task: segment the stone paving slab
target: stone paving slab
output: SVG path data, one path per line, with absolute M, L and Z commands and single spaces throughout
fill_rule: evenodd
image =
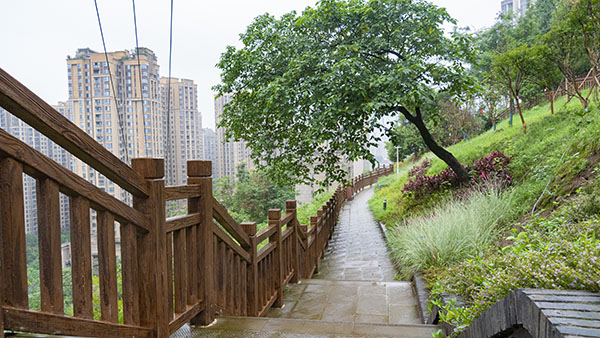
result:
M 394 281 L 395 269 L 389 257 L 384 237 L 379 227 L 368 208 L 368 201 L 373 194 L 373 188 L 365 188 L 365 190 L 356 195 L 353 201 L 347 201 L 342 208 L 337 224 L 323 258 L 319 264 L 319 273 L 312 277 L 316 279 L 339 280 Z
M 420 324 L 417 310 L 415 297 L 413 296 L 410 283 L 404 282 L 339 281 L 322 280 L 308 279 L 310 280 L 301 280 L 299 284 L 287 286 L 284 292 L 284 308 L 271 308 L 265 316 L 275 318 L 306 319 L 324 321 L 360 322 L 387 324 Z
M 353 337 L 383 337 L 418 338 L 431 337 L 432 332 L 439 328 L 435 325 L 382 325 L 370 323 L 353 323 L 329 321 L 329 322 L 292 319 L 270 318 L 226 317 L 222 317 L 207 328 L 196 328 L 186 325 L 171 336 L 173 338 L 189 338 L 208 337 L 223 338 L 228 337 L 277 338 L 288 337 L 292 338 L 301 337 L 326 337 L 330 338 Z

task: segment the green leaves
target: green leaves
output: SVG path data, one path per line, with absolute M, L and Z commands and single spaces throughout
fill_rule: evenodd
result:
M 289 13 L 277 19 L 267 14 L 258 17 L 241 36 L 244 45 L 241 49 L 228 48 L 217 65 L 222 71 L 222 84 L 214 86 L 219 95 L 233 94 L 233 100 L 225 109 L 219 126 L 226 128 L 234 139 L 246 141 L 256 162 L 279 182 L 308 182 L 315 174 L 326 173 L 325 182 L 346 180 L 343 162 L 364 158 L 375 162 L 368 149 L 377 142 L 373 132 L 381 127 L 378 121 L 383 117 L 397 114 L 399 106 L 411 110 L 433 99 L 437 90 L 456 94 L 472 91 L 473 81 L 464 75 L 464 63 L 474 55 L 468 36 L 457 32 L 447 37 L 441 27 L 445 22 L 454 22 L 444 10 L 424 1 L 396 0 L 325 0 L 299 14 Z

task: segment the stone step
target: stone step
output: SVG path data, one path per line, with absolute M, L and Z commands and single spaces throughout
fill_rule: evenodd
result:
M 433 325 L 391 324 L 380 324 L 353 322 L 319 321 L 295 319 L 243 317 L 219 317 L 213 325 L 203 328 L 194 328 L 186 325 L 172 335 L 171 338 L 222 337 L 250 337 L 254 338 L 299 337 L 386 337 L 411 338 L 431 338 L 433 332 L 439 330 L 438 326 Z
M 378 324 L 420 324 L 416 303 L 416 299 L 413 294 L 410 283 L 406 282 L 383 282 L 322 280 L 308 279 L 287 287 L 284 293 L 285 306 L 281 308 L 272 308 L 267 312 L 266 317 L 314 320 L 369 323 Z

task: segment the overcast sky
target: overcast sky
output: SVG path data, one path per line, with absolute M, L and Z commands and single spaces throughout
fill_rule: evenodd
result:
M 0 6 L 0 67 L 11 74 L 52 105 L 67 99 L 66 56 L 75 54 L 77 48 L 88 47 L 99 52 L 103 51 L 93 0 L 26 0 L 12 1 L 4 0 Z M 204 127 L 214 128 L 214 114 L 212 86 L 219 82 L 219 72 L 215 65 L 227 45 L 239 46 L 238 38 L 253 18 L 266 12 L 278 16 L 293 10 L 301 12 L 305 7 L 315 5 L 315 0 L 185 0 L 175 0 L 172 76 L 194 80 L 198 85 L 199 105 Z M 169 28 L 170 0 L 138 0 L 136 4 L 139 41 L 140 46 L 151 48 L 157 54 L 161 76 L 168 76 Z M 99 7 L 108 51 L 135 49 L 135 38 L 133 25 L 132 2 L 123 0 L 97 0 Z M 432 0 L 439 6 L 446 7 L 449 13 L 458 20 L 459 26 L 468 26 L 475 29 L 491 26 L 500 8 L 500 0 Z

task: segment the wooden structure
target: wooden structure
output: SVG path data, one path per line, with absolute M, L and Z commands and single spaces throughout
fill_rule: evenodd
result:
M 133 206 L 126 205 L 0 129 L 0 338 L 5 330 L 80 336 L 140 337 L 167 337 L 187 322 L 209 324 L 217 313 L 241 316 L 262 316 L 270 307 L 283 305 L 283 289 L 287 283 L 310 277 L 316 272 L 341 207 L 348 196 L 345 187 L 340 187 L 307 226 L 299 224 L 296 215 L 296 201 L 287 201 L 285 212 L 269 210 L 268 227 L 258 232 L 255 223 L 237 223 L 212 195 L 211 163 L 207 161 L 188 161 L 186 186 L 164 187 L 164 159 L 141 158 L 132 160 L 131 167 L 124 163 L 7 73 L 0 69 L 0 105 L 130 193 L 133 198 Z M 41 312 L 29 308 L 23 198 L 23 172 L 37 180 L 41 301 Z M 72 267 L 73 316 L 64 314 L 59 203 L 59 192 L 69 196 Z M 95 317 L 92 293 L 92 264 L 90 236 L 90 210 L 97 214 L 98 264 L 100 299 L 99 313 Z M 348 183 L 354 193 L 375 182 L 378 177 L 392 173 L 390 166 L 360 176 Z M 165 204 L 173 200 L 187 200 L 188 215 L 165 219 Z M 115 223 L 120 227 L 121 247 L 122 294 L 118 294 L 115 240 Z M 118 306 L 122 296 L 122 312 Z
M 519 289 L 512 292 L 487 310 L 475 320 L 471 324 L 458 338 L 478 338 L 487 337 L 506 338 L 510 337 L 519 338 L 552 338 L 585 337 L 600 337 L 600 296 L 596 293 L 581 291 L 526 289 Z

